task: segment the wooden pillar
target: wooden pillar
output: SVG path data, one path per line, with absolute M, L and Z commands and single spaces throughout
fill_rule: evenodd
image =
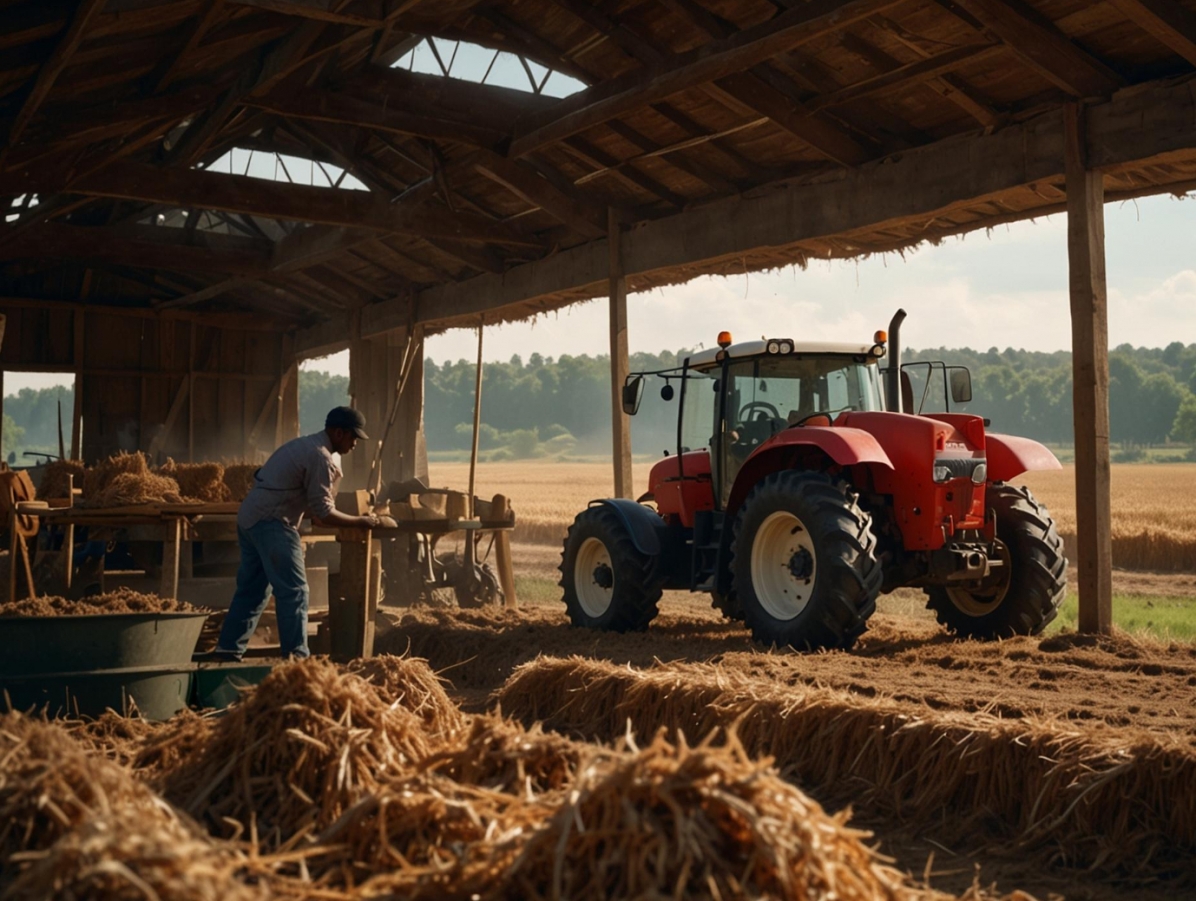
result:
M 614 496 L 628 499 L 633 496 L 630 423 L 629 418 L 622 410 L 622 389 L 629 372 L 627 295 L 622 244 L 622 230 L 615 210 L 608 207 L 609 291 L 610 351 L 611 379 L 613 465 L 614 469 Z
M 85 336 L 85 313 L 80 305 L 73 313 L 73 349 L 74 379 L 70 459 L 78 460 L 82 459 L 82 433 L 84 344 Z
M 375 621 L 380 589 L 381 570 L 377 543 L 368 529 L 341 529 L 338 534 L 341 556 L 338 596 L 330 597 L 329 620 L 331 655 L 333 659 L 341 661 L 373 656 Z
M 182 520 L 178 518 L 172 518 L 167 520 L 165 527 L 166 533 L 163 543 L 163 556 L 161 573 L 160 596 L 167 598 L 177 598 L 178 594 L 180 561 L 182 541 Z
M 1111 550 L 1111 492 L 1110 488 L 1108 326 L 1103 207 L 1104 195 L 1102 175 L 1087 168 L 1085 115 L 1080 104 L 1067 104 L 1064 112 L 1070 296 L 1072 331 L 1077 531 L 1079 584 L 1079 629 L 1083 632 L 1108 633 L 1112 627 Z

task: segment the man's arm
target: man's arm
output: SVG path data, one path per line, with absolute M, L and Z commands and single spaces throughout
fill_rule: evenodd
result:
M 330 465 L 309 470 L 307 481 L 308 504 L 313 523 L 320 526 L 330 528 L 369 528 L 378 525 L 378 518 L 373 514 L 354 516 L 343 513 L 335 508 L 335 492 L 333 487 L 335 476 L 334 469 Z

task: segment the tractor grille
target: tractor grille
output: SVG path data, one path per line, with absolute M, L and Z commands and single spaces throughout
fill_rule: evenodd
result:
M 973 479 L 977 467 L 986 465 L 986 459 L 982 457 L 977 458 L 969 457 L 940 457 L 935 459 L 934 464 L 936 475 L 935 480 L 941 482 L 959 478 Z M 945 470 L 947 478 L 942 477 Z

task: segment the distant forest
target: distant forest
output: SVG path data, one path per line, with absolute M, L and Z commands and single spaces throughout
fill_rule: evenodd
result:
M 533 354 L 525 361 L 517 355 L 505 363 L 485 364 L 480 445 L 490 459 L 581 456 L 608 452 L 610 429 L 608 357 L 563 355 L 556 359 Z M 1053 444 L 1072 443 L 1071 356 L 1069 352 L 1044 353 L 992 348 L 987 351 L 939 348 L 908 352 L 905 361 L 938 360 L 971 368 L 975 399 L 963 409 L 991 418 L 993 430 L 1019 434 Z M 1160 350 L 1122 345 L 1111 354 L 1110 410 L 1113 441 L 1123 448 L 1123 459 L 1133 458 L 1127 449 L 1168 443 L 1196 445 L 1196 346 L 1175 342 Z M 462 451 L 469 447 L 473 405 L 474 364 L 463 360 L 438 364 L 429 360 L 425 367 L 426 427 L 430 452 Z M 50 388 L 37 391 L 28 388 L 4 398 L 4 450 L 57 449 L 57 401 L 61 399 L 67 442 L 74 393 L 69 389 Z M 675 446 L 677 401 L 666 403 L 650 390 L 639 415 L 631 420 L 634 452 L 655 455 Z M 348 378 L 317 371 L 303 371 L 299 383 L 301 429 L 306 434 L 320 429 L 327 409 L 347 401 Z M 632 355 L 632 371 L 661 370 L 679 365 L 688 351 Z

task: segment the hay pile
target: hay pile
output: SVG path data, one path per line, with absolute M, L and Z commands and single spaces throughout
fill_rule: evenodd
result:
M 74 486 L 78 488 L 83 488 L 85 478 L 86 466 L 79 460 L 57 460 L 47 464 L 43 471 L 40 485 L 38 487 L 38 498 L 44 500 L 70 497 L 69 491 L 72 477 Z
M 346 672 L 360 677 L 375 686 L 384 701 L 401 706 L 421 719 L 426 733 L 434 739 L 443 739 L 466 727 L 466 717 L 448 695 L 441 680 L 431 669 L 424 659 L 402 656 L 383 655 L 352 661 L 345 666 Z
M 868 834 L 848 828 L 845 815 L 828 816 L 817 803 L 778 777 L 767 761 L 752 761 L 732 732 L 723 748 L 714 746 L 710 738 L 695 748 L 667 742 L 662 733 L 644 750 L 585 766 L 550 821 L 532 835 L 507 873 L 507 898 L 544 893 L 553 898 L 602 899 L 617 897 L 836 899 L 843 901 L 908 898 L 922 894 L 910 889 L 901 874 L 883 865 L 861 840 Z
M 106 508 L 157 503 L 182 503 L 178 482 L 173 479 L 150 471 L 145 455 L 139 452 L 133 454 L 121 452 L 87 469 L 84 476 L 83 495 L 80 506 L 91 508 Z
M 75 600 L 54 596 L 28 598 L 0 605 L 0 618 L 13 617 L 74 616 L 126 613 L 207 613 L 207 610 L 173 598 L 165 598 L 155 594 L 146 594 L 123 588 L 111 592 Z
M 223 464 L 210 462 L 194 463 L 176 463 L 172 458 L 167 458 L 166 462 L 155 471 L 159 474 L 175 480 L 179 487 L 179 492 L 185 499 L 213 503 L 225 502 L 232 499 L 232 493 L 224 481 L 225 470 Z
M 910 706 L 821 688 L 781 686 L 712 665 L 671 665 L 639 670 L 581 658 L 544 658 L 520 667 L 497 695 L 506 711 L 524 720 L 543 719 L 554 728 L 600 737 L 620 734 L 629 726 L 639 734 L 652 734 L 657 728 L 678 728 L 690 735 L 703 735 L 732 723 L 749 754 L 773 757 L 783 773 L 842 802 L 862 804 L 909 821 L 936 822 L 949 815 L 961 831 L 972 829 L 1004 844 L 1006 851 L 1039 855 L 1046 862 L 1144 880 L 1193 876 L 1189 863 L 1196 850 L 1196 817 L 1189 806 L 1162 800 L 1196 797 L 1196 748 L 1188 737 L 1051 720 L 1003 720 L 990 714 L 911 712 Z
M 405 774 L 432 749 L 426 721 L 359 676 L 344 673 L 328 661 L 313 658 L 280 665 L 249 696 L 218 721 L 193 755 L 163 776 L 164 796 L 220 833 L 230 829 L 250 835 L 265 848 L 277 848 L 327 828 L 363 797 L 377 790 L 385 781 Z
M 260 468 L 258 464 L 243 463 L 227 464 L 224 468 L 223 480 L 229 491 L 229 500 L 239 502 L 244 500 L 254 485 L 256 471 Z

